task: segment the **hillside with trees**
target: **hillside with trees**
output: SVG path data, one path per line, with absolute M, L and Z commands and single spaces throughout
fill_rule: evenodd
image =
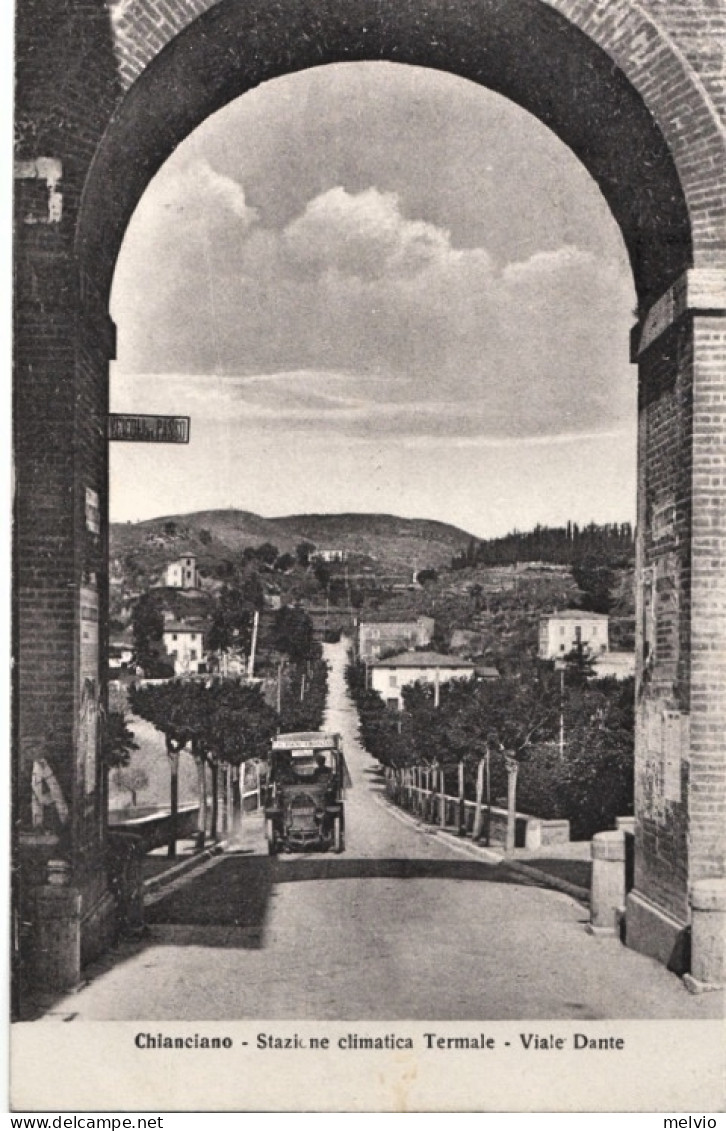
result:
M 158 579 L 167 563 L 184 552 L 194 552 L 203 575 L 222 578 L 251 563 L 283 574 L 306 556 L 318 549 L 340 549 L 348 555 L 350 572 L 365 568 L 375 574 L 396 573 L 410 577 L 416 562 L 420 568 L 444 566 L 470 543 L 471 534 L 445 523 L 378 514 L 306 515 L 266 518 L 245 511 L 229 509 L 168 516 L 137 523 L 112 523 L 110 531 L 110 554 L 118 572 L 123 574 L 130 585 Z
M 575 522 L 569 522 L 563 527 L 552 527 L 537 525 L 532 531 L 522 532 L 515 530 L 503 537 L 478 541 L 472 538 L 464 550 L 452 558 L 451 565 L 454 570 L 468 567 L 505 565 L 533 561 L 571 566 L 582 559 L 594 559 L 613 568 L 627 567 L 634 561 L 634 531 L 631 523 L 603 524 L 590 523 L 581 527 Z

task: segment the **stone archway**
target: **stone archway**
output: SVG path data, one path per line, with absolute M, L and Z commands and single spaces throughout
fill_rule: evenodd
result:
M 103 824 L 102 778 L 87 729 L 89 680 L 102 708 L 107 574 L 107 375 L 115 339 L 107 302 L 115 261 L 128 219 L 150 178 L 176 145 L 206 116 L 257 84 L 285 73 L 333 62 L 381 59 L 447 70 L 501 92 L 539 118 L 575 152 L 601 188 L 624 235 L 638 295 L 639 317 L 631 343 L 639 368 L 637 824 L 635 882 L 628 909 L 628 941 L 680 969 L 693 882 L 726 874 L 722 822 L 726 799 L 726 512 L 724 506 L 724 270 L 726 266 L 723 95 L 711 42 L 719 20 L 704 0 L 610 0 L 466 0 L 459 4 L 378 1 L 282 0 L 274 7 L 261 0 L 97 0 L 59 14 L 52 0 L 33 0 L 18 13 L 18 216 L 16 301 L 17 607 L 17 819 L 30 888 L 42 884 L 44 859 L 59 854 L 72 862 L 72 890 L 84 896 L 76 930 L 90 955 L 112 930 L 105 869 L 98 863 Z M 68 810 L 65 821 L 51 805 L 32 805 L 33 766 L 49 765 Z

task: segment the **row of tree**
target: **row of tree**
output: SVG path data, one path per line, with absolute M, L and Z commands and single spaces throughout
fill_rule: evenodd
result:
M 272 737 L 281 731 L 321 729 L 327 693 L 327 665 L 323 660 L 290 665 L 285 674 L 284 693 L 279 696 L 279 711 L 268 704 L 260 686 L 228 680 L 174 680 L 158 684 L 132 685 L 129 691 L 129 702 L 132 712 L 150 722 L 164 737 L 166 754 L 169 761 L 171 826 L 169 846 L 170 855 L 175 855 L 177 834 L 179 756 L 187 750 L 197 767 L 199 806 L 199 840 L 203 844 L 208 824 L 213 840 L 218 834 L 219 771 L 231 777 L 233 806 L 240 807 L 239 769 L 250 759 L 266 760 Z M 137 746 L 122 713 L 110 712 L 105 729 L 105 759 L 107 767 L 127 769 Z M 211 797 L 211 815 L 208 811 L 208 793 Z M 211 778 L 211 788 L 208 792 L 208 773 Z
M 365 688 L 365 675 L 357 665 L 348 669 L 348 682 L 358 706 L 362 739 L 367 749 L 384 765 L 397 769 L 414 765 L 428 767 L 445 762 L 462 763 L 467 798 L 474 799 L 482 760 L 487 762 L 491 804 L 506 804 L 509 776 L 516 762 L 518 807 L 536 817 L 569 819 L 573 839 L 588 839 L 596 832 L 614 825 L 615 818 L 633 812 L 633 681 L 592 680 L 582 657 L 574 656 L 563 683 L 549 664 L 536 663 L 514 675 L 494 682 L 451 681 L 440 688 L 439 705 L 435 707 L 433 687 L 419 683 L 403 690 L 404 710 L 388 709 L 378 693 Z
M 533 530 L 524 532 L 515 530 L 503 537 L 478 541 L 472 538 L 466 548 L 455 555 L 451 562 L 452 569 L 482 566 L 505 565 L 528 561 L 540 561 L 556 564 L 571 565 L 583 557 L 594 556 L 611 566 L 626 566 L 634 560 L 634 532 L 631 523 L 596 524 L 592 522 L 582 527 L 575 522 L 568 522 L 564 527 L 551 527 L 538 524 Z
M 265 569 L 284 574 L 297 566 L 306 570 L 311 561 L 316 548 L 312 542 L 303 541 L 297 545 L 294 554 L 287 551 L 282 551 L 273 543 L 265 542 L 255 547 L 247 545 L 242 551 L 239 560 L 242 566 L 258 565 Z M 228 559 L 224 559 L 212 566 L 211 572 L 220 578 L 231 577 L 237 573 L 237 565 Z M 212 536 L 209 531 L 202 529 L 199 533 L 200 540 L 206 545 L 211 544 Z

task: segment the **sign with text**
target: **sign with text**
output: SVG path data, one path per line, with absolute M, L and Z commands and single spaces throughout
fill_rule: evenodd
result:
M 190 416 L 165 416 L 145 414 L 110 414 L 108 420 L 108 437 L 110 441 L 144 442 L 155 443 L 174 443 L 185 444 L 189 442 L 190 432 Z

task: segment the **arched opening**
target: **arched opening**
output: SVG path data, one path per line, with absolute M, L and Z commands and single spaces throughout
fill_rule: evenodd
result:
M 151 62 L 123 100 L 96 154 L 82 199 L 77 246 L 95 293 L 106 303 L 118 248 L 129 218 L 147 182 L 176 145 L 212 113 L 253 87 L 282 75 L 328 63 L 380 60 L 440 69 L 485 86 L 522 107 L 551 129 L 582 163 L 600 189 L 621 232 L 630 262 L 641 322 L 662 294 L 692 266 L 694 257 L 690 216 L 672 152 L 643 98 L 607 54 L 571 22 L 538 0 L 524 0 L 516 5 L 495 0 L 466 21 L 435 8 L 422 16 L 403 12 L 397 20 L 364 2 L 352 18 L 333 7 L 311 13 L 293 6 L 282 33 L 277 18 L 228 3 L 217 4 L 171 41 Z M 689 602 L 688 554 L 680 534 L 669 558 L 660 556 L 655 512 L 676 513 L 674 529 L 690 522 L 683 456 L 675 451 L 681 426 L 674 424 L 685 392 L 683 378 L 675 375 L 671 353 L 665 352 L 667 377 L 657 348 L 649 351 L 641 367 L 641 398 L 661 389 L 661 403 L 647 423 L 641 411 L 639 522 L 642 537 L 649 524 L 653 566 L 638 579 L 638 662 L 642 667 L 639 713 L 654 734 L 653 750 L 641 749 L 636 774 L 643 816 L 635 884 L 683 919 L 688 918 L 686 884 L 674 895 L 667 877 L 675 861 L 685 859 L 687 837 L 683 787 L 670 784 L 678 816 L 670 822 L 668 848 L 646 854 L 647 823 L 655 827 L 663 820 L 659 802 L 649 807 L 653 780 L 664 779 L 667 710 L 675 713 L 674 734 L 687 716 L 690 688 L 683 677 L 691 630 L 675 617 L 664 590 L 675 589 L 682 610 Z M 682 961 L 672 931 L 658 953 L 677 967 Z M 657 452 L 665 441 L 673 453 L 665 491 Z M 659 644 L 663 684 L 649 672 L 658 633 L 668 642 Z M 650 936 L 648 907 L 641 936 Z M 631 938 L 638 945 L 635 910 Z
M 19 454 L 20 728 L 21 823 L 30 813 L 30 781 L 42 726 L 51 723 L 47 748 L 74 808 L 61 834 L 72 844 L 78 884 L 97 894 L 103 882 L 92 852 L 99 836 L 91 783 L 95 767 L 83 664 L 100 662 L 79 647 L 85 592 L 94 586 L 103 607 L 109 567 L 92 500 L 99 497 L 103 534 L 107 519 L 106 442 L 108 363 L 114 349 L 108 305 L 115 264 L 128 221 L 154 173 L 198 124 L 240 95 L 275 77 L 335 62 L 386 61 L 450 72 L 503 95 L 539 119 L 575 154 L 599 187 L 623 235 L 637 295 L 639 324 L 632 346 L 639 365 L 638 542 L 638 716 L 635 895 L 629 900 L 628 941 L 683 969 L 690 886 L 704 878 L 723 876 L 726 864 L 720 819 L 724 785 L 711 772 L 723 764 L 726 709 L 720 658 L 726 631 L 723 595 L 724 520 L 722 480 L 714 474 L 723 423 L 722 375 L 724 242 L 721 180 L 723 138 L 700 66 L 639 6 L 617 0 L 605 10 L 589 0 L 491 0 L 467 6 L 400 4 L 392 10 L 374 0 L 285 3 L 284 10 L 223 0 L 208 9 L 198 0 L 158 39 L 144 46 L 148 22 L 141 15 L 126 44 L 105 37 L 122 63 L 108 81 L 114 92 L 95 109 L 109 120 L 89 137 L 73 117 L 65 119 L 30 63 L 23 72 L 43 145 L 57 145 L 67 181 L 62 222 L 53 207 L 56 182 L 47 181 L 49 200 L 31 200 L 21 249 L 18 354 L 21 361 Z M 48 640 L 37 648 L 40 609 L 49 591 L 54 623 Z M 19 176 L 34 184 L 46 174 L 32 162 Z M 84 38 L 72 35 L 61 44 L 71 54 Z M 44 507 L 48 526 L 38 528 Z
M 442 71 L 374 61 L 314 68 L 267 82 L 210 117 L 179 146 L 148 187 L 127 229 L 116 270 L 110 310 L 119 331 L 110 405 L 114 411 L 190 413 L 193 422 L 191 446 L 163 451 L 152 445 L 111 445 L 111 520 L 157 519 L 141 528 L 112 526 L 113 622 L 121 645 L 123 596 L 140 588 L 133 572 L 146 557 L 154 572 L 139 576 L 173 615 L 158 557 L 195 552 L 210 610 L 222 584 L 244 589 L 259 578 L 251 551 L 263 542 L 284 547 L 280 561 L 296 551 L 282 522 L 265 530 L 265 517 L 298 515 L 299 537 L 321 542 L 305 528 L 305 514 L 327 515 L 332 537 L 335 514 L 355 516 L 337 529 L 351 559 L 327 589 L 295 566 L 262 579 L 270 598 L 261 629 L 268 638 L 273 598 L 339 618 L 343 575 L 350 580 L 360 621 L 379 615 L 402 622 L 432 616 L 437 648 L 448 652 L 453 630 L 470 631 L 472 661 L 477 633 L 464 589 L 491 582 L 486 572 L 448 575 L 462 593 L 435 617 L 454 550 L 425 544 L 402 552 L 368 543 L 356 529 L 361 512 L 456 525 L 475 540 L 543 526 L 576 532 L 590 522 L 634 522 L 636 389 L 627 347 L 635 295 L 621 234 L 591 177 L 550 130 L 501 96 Z M 552 546 L 529 553 L 545 565 L 517 581 L 528 622 L 505 647 L 486 617 L 480 625 L 479 663 L 533 678 L 539 616 L 580 600 L 563 563 Z M 612 665 L 633 663 L 632 545 L 626 545 L 627 569 L 611 576 L 629 587 L 602 648 Z M 441 568 L 441 594 L 413 590 L 412 572 Z M 277 662 L 263 654 L 254 673 L 273 681 Z M 202 597 L 183 617 L 199 628 Z M 168 645 L 180 671 L 180 628 Z M 628 538 L 617 533 L 609 552 L 618 559 Z M 501 597 L 487 597 L 487 612 L 495 617 Z M 583 537 L 571 556 L 585 557 Z

